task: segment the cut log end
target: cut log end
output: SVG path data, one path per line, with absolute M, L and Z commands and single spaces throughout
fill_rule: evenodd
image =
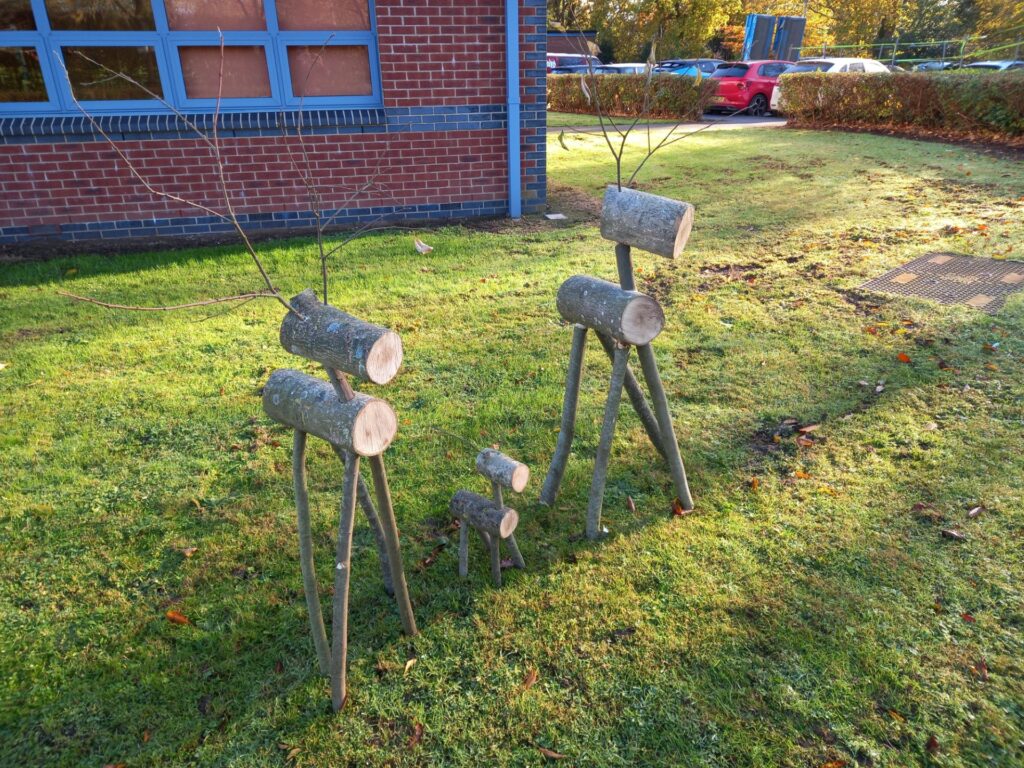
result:
M 394 378 L 402 364 L 403 356 L 403 348 L 400 336 L 395 332 L 388 330 L 374 344 L 367 356 L 366 365 L 367 379 L 376 384 L 386 384 Z
M 626 306 L 621 318 L 622 334 L 624 338 L 631 340 L 633 344 L 642 345 L 649 343 L 659 334 L 664 325 L 664 314 L 658 302 L 648 296 L 640 295 Z
M 397 432 L 398 423 L 397 416 L 391 407 L 386 401 L 375 399 L 368 402 L 358 415 L 353 426 L 352 435 L 352 448 L 354 452 L 362 456 L 374 456 L 384 452 L 392 442 Z

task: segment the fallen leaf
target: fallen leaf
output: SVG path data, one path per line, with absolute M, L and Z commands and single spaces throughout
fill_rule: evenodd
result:
M 759 489 L 760 481 L 758 477 L 750 477 L 750 486 L 753 491 L 757 491 Z
M 692 512 L 692 510 L 686 510 L 679 499 L 675 498 L 672 503 L 672 515 L 678 517 L 686 516 Z
M 911 357 L 905 353 L 901 352 L 896 356 L 899 362 L 907 364 L 911 363 Z
M 895 710 L 889 708 L 888 713 L 891 718 L 899 722 L 905 722 L 905 718 L 901 714 Z
M 521 692 L 525 692 L 535 685 L 538 680 L 538 671 L 532 667 L 525 676 L 521 686 Z
M 634 501 L 631 496 L 627 496 L 626 503 L 627 508 L 631 514 L 636 514 L 636 506 Z
M 279 658 L 275 663 L 274 669 L 276 674 L 283 674 L 284 668 L 283 662 Z
M 960 615 L 964 622 L 971 623 L 977 622 L 974 616 L 968 612 L 964 612 Z
M 103 768 L 126 768 L 126 764 L 122 762 L 120 763 L 112 763 L 104 764 Z
M 989 671 L 987 666 L 987 662 L 983 659 L 979 659 L 973 666 L 973 673 L 983 682 L 987 682 L 989 678 Z
M 290 750 L 289 750 L 285 757 L 286 761 L 295 761 L 298 756 L 301 752 L 301 747 L 294 747 Z
M 959 541 L 965 541 L 967 537 L 964 533 L 956 529 L 944 529 L 940 532 L 943 537 Z
M 424 729 L 423 725 L 421 723 L 414 721 L 413 723 L 412 732 L 408 740 L 408 747 L 412 748 L 418 745 L 422 740 Z
M 973 519 L 979 516 L 985 509 L 985 507 L 981 505 L 974 507 L 968 511 L 968 517 Z
M 849 764 L 846 760 L 840 759 L 835 760 L 831 760 L 821 764 L 818 768 L 846 768 Z
M 417 663 L 418 659 L 414 657 L 409 659 L 408 659 L 405 665 L 403 675 L 407 675 L 411 668 Z
M 9 366 L 8 365 L 8 364 L 4 362 L 0 362 L 0 370 L 2 370 Z
M 923 426 L 924 431 L 935 431 L 939 429 L 939 425 L 935 422 L 928 422 Z
M 186 625 L 190 624 L 190 620 L 186 616 L 179 612 L 172 610 L 168 610 L 165 615 L 167 620 L 173 623 L 181 625 Z
M 873 326 L 868 326 L 863 329 L 865 333 L 873 335 L 878 335 L 878 329 Z
M 421 254 L 427 254 L 433 251 L 433 248 L 417 238 L 414 238 L 414 245 L 416 250 Z
M 938 754 L 940 747 L 937 737 L 933 734 L 929 736 L 925 746 L 926 751 L 930 754 Z
M 997 351 L 999 347 L 999 342 L 995 342 L 991 343 L 987 342 L 983 344 L 983 350 L 989 353 L 993 353 Z
M 557 760 L 566 758 L 566 755 L 562 754 L 550 749 L 544 747 L 538 746 L 537 748 L 540 753 L 544 756 L 550 759 Z
M 793 477 L 797 479 L 812 479 L 810 474 L 800 470 L 798 470 L 793 472 Z
M 813 424 L 811 425 L 807 425 L 799 428 L 798 432 L 805 434 L 813 432 L 821 426 L 818 424 Z
M 78 273 L 78 269 L 73 267 L 68 269 L 67 269 L 64 274 L 66 276 L 73 276 L 77 274 Z
M 194 547 L 186 547 L 181 550 L 181 554 L 186 558 L 190 558 L 197 552 L 198 548 L 193 546 Z
M 143 731 L 142 738 L 143 743 L 148 743 L 151 738 L 151 732 L 147 729 Z
M 798 446 L 805 447 L 813 447 L 816 443 L 811 439 L 803 436 L 799 436 L 795 439 Z
M 499 564 L 501 569 L 503 570 L 514 567 L 514 561 L 510 558 L 502 558 Z

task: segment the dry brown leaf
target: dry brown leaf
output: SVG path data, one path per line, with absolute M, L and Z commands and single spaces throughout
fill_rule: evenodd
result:
M 403 675 L 407 675 L 411 668 L 417 663 L 418 659 L 414 657 L 409 659 L 408 659 L 406 663 L 404 668 Z
M 636 514 L 636 506 L 634 501 L 631 496 L 627 496 L 626 502 L 627 508 L 631 514 Z
M 956 529 L 943 529 L 940 534 L 946 538 L 959 541 L 965 541 L 967 538 L 965 534 Z
M 973 665 L 973 673 L 983 682 L 987 682 L 989 678 L 989 671 L 985 659 L 980 659 Z
M 420 722 L 413 721 L 412 731 L 408 740 L 408 747 L 412 748 L 418 745 L 422 740 L 424 729 L 423 725 Z
M 180 612 L 172 610 L 168 610 L 165 615 L 166 619 L 172 623 L 182 625 L 186 625 L 190 624 L 190 620 Z
M 760 482 L 759 478 L 755 476 L 750 478 L 750 484 L 751 490 L 756 491 L 759 489 Z
M 190 547 L 186 547 L 181 550 L 181 554 L 186 558 L 191 558 L 198 550 L 198 548 L 194 546 Z
M 550 759 L 556 760 L 565 759 L 566 755 L 560 753 L 550 749 L 544 747 L 538 746 L 537 748 L 540 753 L 544 756 Z
M 796 441 L 797 445 L 803 447 L 811 447 L 815 445 L 815 443 L 812 439 L 802 436 L 797 436 Z
M 672 503 L 672 515 L 676 517 L 680 517 L 688 515 L 693 510 L 686 510 L 679 499 L 675 498 Z
M 414 244 L 415 248 L 419 253 L 424 255 L 429 253 L 433 251 L 433 248 L 417 238 L 414 238 Z
M 811 479 L 812 476 L 808 473 L 803 471 L 798 470 L 793 472 L 793 477 L 797 479 Z
M 929 736 L 929 737 L 925 744 L 925 748 L 928 753 L 933 755 L 939 753 L 940 746 L 937 737 L 933 734 Z
M 812 432 L 818 429 L 821 426 L 818 424 L 814 424 L 810 425 L 807 425 L 799 428 L 797 431 L 804 434 Z
M 974 616 L 968 612 L 963 612 L 961 615 L 962 620 L 968 623 L 975 623 L 976 621 Z
M 819 768 L 845 768 L 849 765 L 848 761 L 841 759 L 834 760 L 830 760 L 820 765 Z
M 983 505 L 979 505 L 974 507 L 968 511 L 968 517 L 972 519 L 978 517 L 981 513 L 985 511 L 985 507 Z
M 535 668 L 531 668 L 525 676 L 521 687 L 521 691 L 524 692 L 528 690 L 534 686 L 538 680 L 538 673 Z

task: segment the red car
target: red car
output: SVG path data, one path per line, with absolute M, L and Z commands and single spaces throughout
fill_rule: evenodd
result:
M 776 60 L 765 61 L 731 62 L 720 64 L 710 77 L 718 81 L 716 95 L 712 98 L 711 109 L 730 111 L 745 110 L 750 116 L 762 116 L 769 111 L 771 94 L 779 75 L 792 63 Z

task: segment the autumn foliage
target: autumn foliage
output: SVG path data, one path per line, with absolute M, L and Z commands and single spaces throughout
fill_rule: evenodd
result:
M 944 73 L 844 74 L 840 75 L 813 73 L 786 75 L 782 80 L 784 110 L 793 125 L 808 127 L 844 127 L 890 129 L 911 133 L 941 135 L 953 138 L 981 138 L 1016 144 L 1024 142 L 1024 72 L 1001 72 L 983 73 L 952 72 Z
M 611 75 L 587 76 L 566 74 L 568 75 L 549 75 L 547 79 L 548 95 L 548 108 L 553 111 L 587 114 L 597 114 L 598 101 L 602 114 L 633 117 L 643 113 L 647 84 L 647 75 Z M 653 76 L 649 95 L 650 103 L 647 112 L 651 117 L 666 117 L 699 120 L 716 89 L 716 81 L 707 79 L 698 80 L 690 77 L 665 74 Z M 585 78 L 586 88 L 582 87 Z

